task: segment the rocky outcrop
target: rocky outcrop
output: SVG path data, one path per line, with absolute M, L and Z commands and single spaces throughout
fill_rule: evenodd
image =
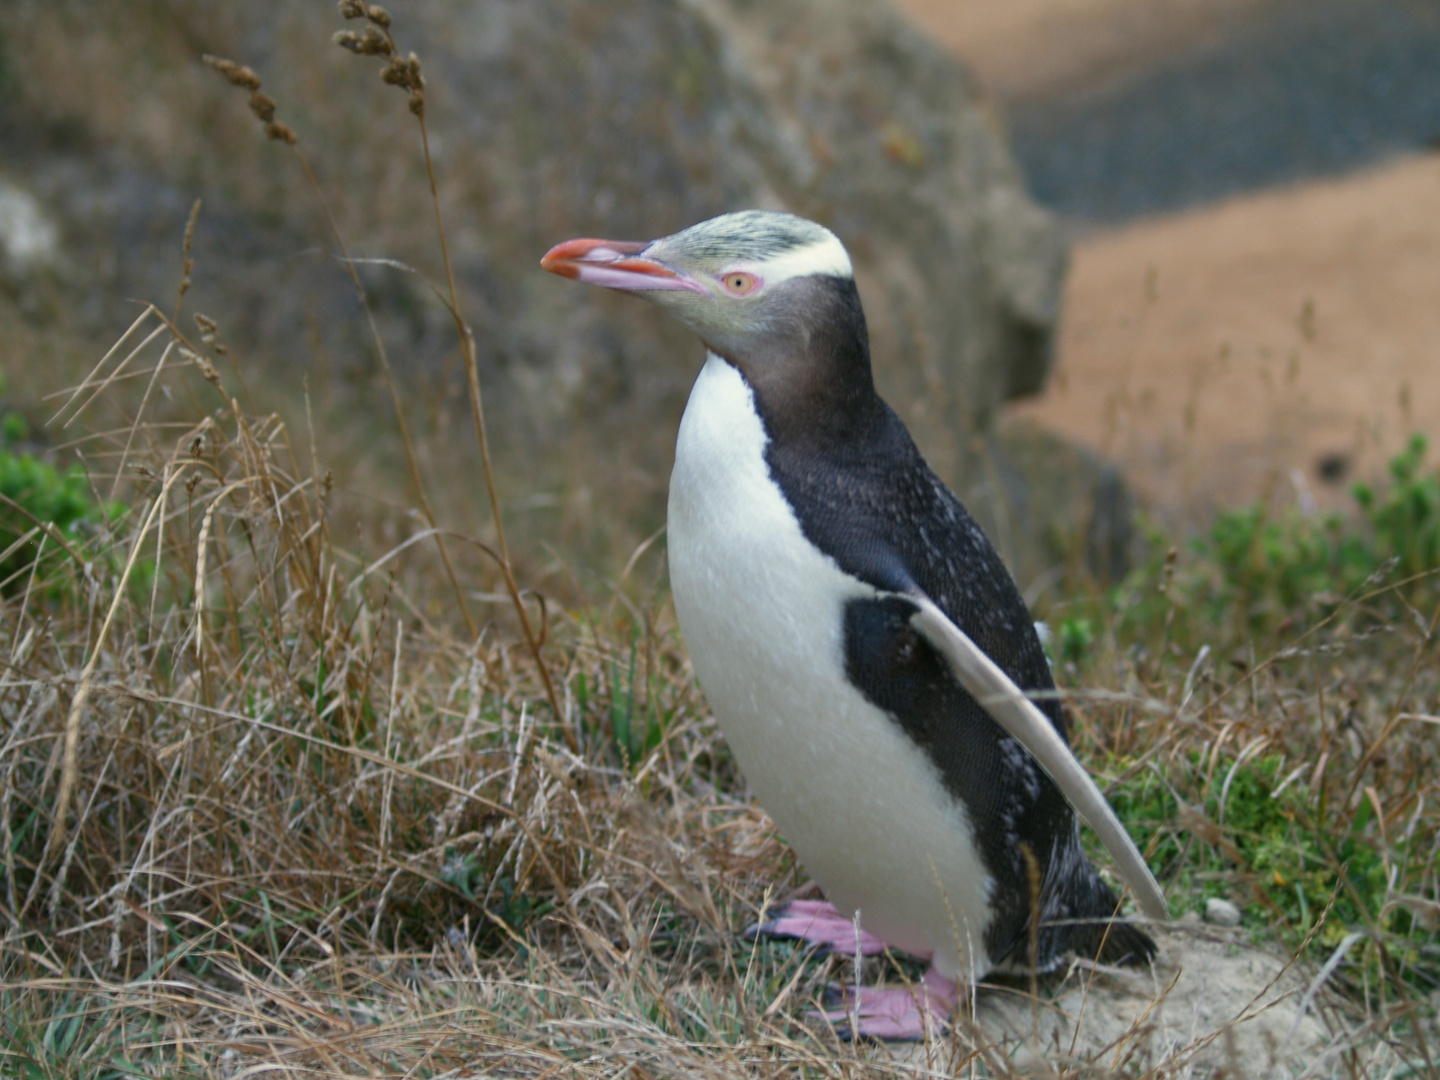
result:
M 746 0 L 698 0 L 697 7 L 717 29 L 734 81 L 760 93 L 765 109 L 755 120 L 757 154 L 782 203 L 831 224 L 854 249 L 876 338 L 876 359 L 893 400 L 913 399 L 912 412 L 936 407 L 952 423 L 983 423 L 999 402 L 1038 392 L 1049 370 L 1051 333 L 1056 320 L 1064 252 L 1051 219 L 1029 201 L 1006 145 L 997 115 L 963 68 L 878 1 L 837 5 L 820 0 L 767 4 Z
M 578 234 L 647 239 L 740 206 L 784 207 L 830 224 L 850 246 L 872 323 L 878 381 L 934 462 L 963 491 L 975 434 L 1004 400 L 1040 389 L 1048 369 L 1064 254 L 1055 224 L 1026 198 L 996 116 L 964 69 L 879 0 L 443 0 L 393 7 L 397 40 L 420 53 L 429 82 L 428 113 L 462 299 L 480 344 L 482 371 L 511 485 L 619 506 L 625 515 L 657 520 L 678 417 L 701 356 L 693 339 L 630 298 L 568 288 L 538 271 L 537 258 L 553 241 Z M 331 9 L 256 0 L 244 5 L 147 5 L 147 20 L 73 3 L 33 6 L 11 24 L 9 52 L 18 87 L 47 87 L 7 113 L 32 134 L 28 152 L 7 160 L 62 220 L 70 265 L 93 321 L 111 331 L 127 322 L 122 297 L 174 297 L 184 219 L 193 197 L 204 197 L 192 298 L 248 356 L 290 373 L 327 357 L 332 368 L 363 375 L 374 361 L 314 200 L 283 147 L 264 143 L 237 95 L 198 63 L 202 51 L 234 56 L 256 68 L 319 174 L 353 252 L 396 260 L 440 280 L 426 184 L 404 99 L 376 80 L 376 64 L 335 50 L 327 38 L 341 23 Z M 456 383 L 449 320 L 418 274 L 378 264 L 365 270 L 395 364 L 416 381 Z

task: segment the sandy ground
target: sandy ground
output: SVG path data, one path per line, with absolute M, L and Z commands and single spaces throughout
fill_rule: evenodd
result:
M 1090 88 L 1105 80 L 1122 78 L 1153 63 L 1157 57 L 1181 48 L 1192 48 L 1221 33 L 1232 22 L 1271 0 L 897 0 L 897 5 L 919 25 L 964 59 L 982 80 L 1001 100 L 1016 101 L 1059 93 L 1082 83 Z
M 1398 159 L 1350 176 L 1239 196 L 1211 206 L 1078 236 L 1069 276 L 1055 374 L 1042 399 L 1016 407 L 1015 413 L 1114 460 L 1146 502 L 1174 524 L 1200 524 L 1218 507 L 1263 498 L 1349 508 L 1348 480 L 1376 476 L 1412 430 L 1440 435 L 1440 154 Z M 1087 84 L 1154 62 L 1169 49 L 1190 49 L 1264 0 L 899 0 L 914 19 L 967 60 L 1002 100 L 1042 93 L 1059 94 L 1078 80 Z
M 1413 431 L 1440 433 L 1440 155 L 1402 161 L 1349 178 L 1237 198 L 1227 203 L 1089 238 L 1076 245 L 1066 293 L 1057 368 L 1044 397 L 1015 411 L 1116 461 L 1146 499 L 1163 511 L 1202 515 L 1212 508 L 1265 496 L 1344 503 L 1343 486 L 1327 485 L 1319 473 L 1323 458 L 1350 462 L 1346 477 L 1373 475 Z

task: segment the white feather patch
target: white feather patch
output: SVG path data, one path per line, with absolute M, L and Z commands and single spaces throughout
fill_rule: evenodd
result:
M 834 276 L 848 279 L 853 277 L 852 263 L 844 246 L 836 236 L 826 230 L 822 239 L 761 261 L 744 260 L 727 267 L 725 271 L 742 270 L 753 273 L 769 286 L 793 278 L 814 275 Z
M 671 581 L 676 611 L 699 680 L 749 785 L 834 904 L 847 915 L 859 910 L 862 927 L 896 947 L 921 956 L 932 955 L 941 975 L 962 980 L 976 980 L 991 967 L 983 942 L 993 884 L 976 849 L 966 808 L 945 790 L 938 768 L 895 722 L 866 699 L 845 677 L 842 617 L 846 600 L 878 595 L 805 540 L 797 518 L 769 474 L 763 455 L 766 438 L 750 389 L 735 369 L 712 354 L 694 386 L 681 426 L 670 492 L 668 538 Z

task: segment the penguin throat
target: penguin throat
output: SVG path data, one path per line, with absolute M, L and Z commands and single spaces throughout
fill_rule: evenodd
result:
M 781 443 L 831 445 L 851 443 L 871 428 L 885 410 L 874 386 L 865 316 L 853 280 L 823 276 L 796 280 L 786 293 L 783 308 L 772 313 L 771 325 L 785 329 L 756 335 L 743 342 L 712 345 L 712 351 L 738 370 L 754 394 L 755 405 L 770 439 Z

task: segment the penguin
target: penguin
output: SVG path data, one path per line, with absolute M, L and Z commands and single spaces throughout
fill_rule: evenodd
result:
M 1115 919 L 1120 903 L 1082 850 L 1077 811 L 1093 826 L 1150 918 L 1168 918 L 1163 895 L 1127 833 L 1068 747 L 1065 718 L 1031 614 L 1003 562 L 974 520 L 926 463 L 901 420 L 875 391 L 865 316 L 847 250 L 830 229 L 790 213 L 750 210 L 722 215 L 651 242 L 572 239 L 550 249 L 540 266 L 555 275 L 646 297 L 698 334 L 707 351 L 680 423 L 668 502 L 668 561 L 674 608 L 699 683 L 750 788 L 826 895 L 826 901 L 796 901 L 764 921 L 757 930 L 853 954 L 892 948 L 930 961 L 918 986 L 861 988 L 825 1017 L 866 1038 L 915 1039 L 944 1022 L 976 981 L 1002 963 L 1053 969 L 1067 952 L 1134 964 L 1155 956 L 1154 940 L 1132 923 Z

